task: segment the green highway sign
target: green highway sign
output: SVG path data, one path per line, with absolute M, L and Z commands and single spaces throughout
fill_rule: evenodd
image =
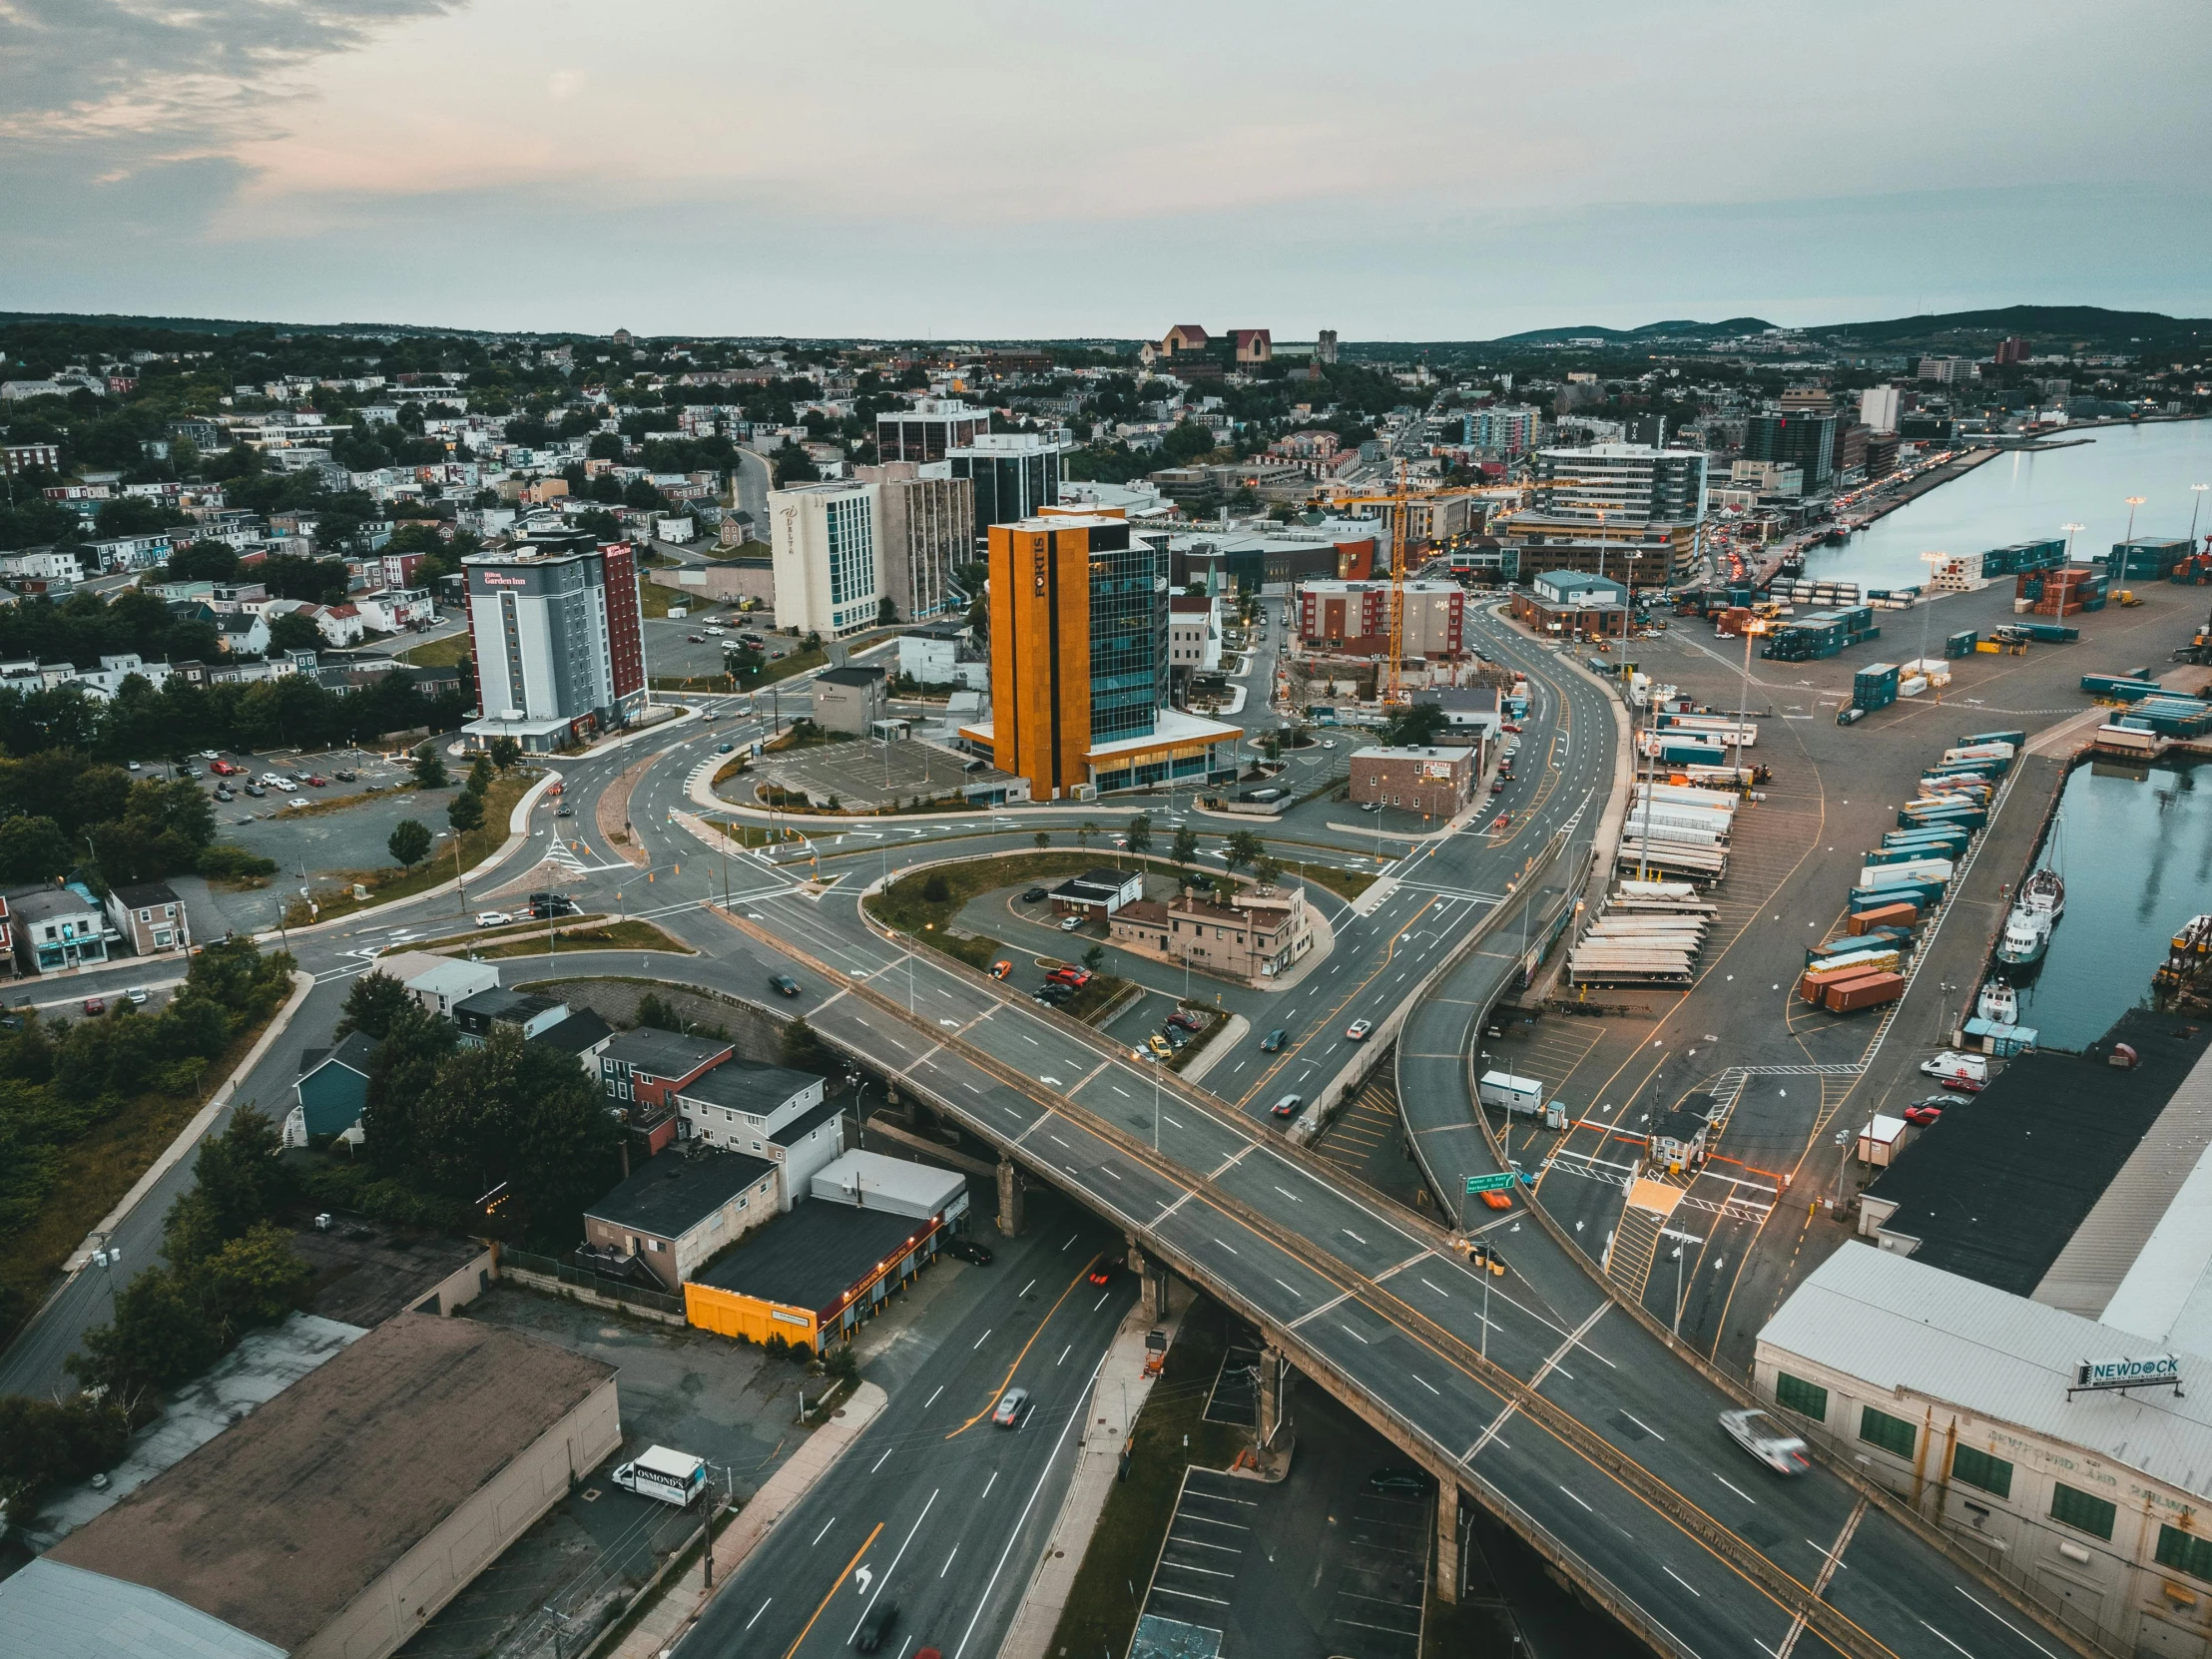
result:
M 1476 1196 L 1486 1192 L 1508 1189 L 1513 1186 L 1517 1178 L 1515 1173 L 1506 1173 L 1467 1177 L 1465 1181 L 1465 1195 Z

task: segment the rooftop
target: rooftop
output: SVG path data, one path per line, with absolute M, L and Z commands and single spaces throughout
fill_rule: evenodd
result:
M 465 1013 L 491 1020 L 521 1024 L 547 1011 L 563 1005 L 553 998 L 503 987 L 494 987 L 471 994 L 454 1006 L 455 1015 Z
M 836 1098 L 827 1098 L 789 1123 L 771 1133 L 770 1140 L 781 1146 L 795 1145 L 812 1132 L 841 1115 L 846 1109 L 843 1102 Z
M 820 1075 L 787 1068 L 732 1061 L 719 1066 L 679 1090 L 681 1097 L 707 1105 L 730 1108 L 766 1117 L 797 1096 L 825 1082 Z
M 863 687 L 876 685 L 884 682 L 886 670 L 880 666 L 848 664 L 820 671 L 816 677 L 817 682 L 833 685 Z
M 157 1590 L 111 1578 L 42 1555 L 0 1584 L 0 1659 L 283 1659 L 283 1651 Z
M 1758 1335 L 1760 1351 L 1779 1350 L 1889 1389 L 1905 1389 L 2085 1448 L 2187 1491 L 2212 1497 L 2212 1398 L 2194 1386 L 2181 1398 L 2164 1389 L 2130 1394 L 2096 1391 L 2065 1396 L 2082 1360 L 2146 1356 L 2139 1337 L 1944 1272 L 1920 1260 L 1851 1241 L 1814 1271 Z M 2206 1376 L 2212 1364 L 2184 1355 L 2184 1371 Z
M 297 1649 L 465 1501 L 616 1375 L 604 1364 L 488 1324 L 407 1314 L 382 1325 L 60 1544 L 46 1557 L 161 1591 L 289 1652 Z
M 696 1276 L 699 1282 L 740 1295 L 817 1312 L 831 1308 L 843 1293 L 867 1277 L 926 1229 L 927 1223 L 916 1218 L 810 1199 L 744 1239 L 738 1247 Z
M 613 1029 L 600 1014 L 590 1009 L 574 1010 L 564 1019 L 534 1037 L 533 1042 L 572 1056 L 579 1056 L 611 1035 Z
M 1353 752 L 1352 760 L 1433 760 L 1453 764 L 1469 760 L 1475 752 L 1471 748 L 1436 746 L 1369 746 Z
M 2193 1068 L 2160 1117 L 2106 1191 L 2035 1293 L 2036 1300 L 2199 1353 L 2212 1349 L 2212 1051 Z M 2090 1294 L 2098 1309 L 2053 1293 L 2055 1280 Z M 2113 1277 L 2106 1279 L 2095 1271 L 2102 1265 Z
M 2112 1069 L 2102 1056 L 2043 1051 L 2014 1059 L 1984 1090 L 1926 1129 L 1910 1152 L 1876 1176 L 1864 1196 L 1897 1205 L 1881 1225 L 1883 1235 L 1915 1240 L 1914 1258 L 2022 1297 L 2030 1296 L 2212 1041 L 2212 1028 L 2142 1010 L 2130 1010 L 2107 1036 L 2132 1043 L 2142 1059 L 2133 1070 Z
M 303 1079 L 325 1063 L 335 1063 L 364 1077 L 368 1076 L 370 1062 L 378 1045 L 375 1039 L 357 1030 L 350 1033 L 333 1048 L 309 1048 L 302 1051 L 298 1077 Z
M 701 1066 L 729 1056 L 733 1051 L 731 1042 L 641 1026 L 617 1035 L 603 1052 L 602 1059 L 621 1062 L 646 1075 L 667 1079 L 686 1076 Z
M 116 886 L 113 890 L 115 896 L 128 908 L 135 909 L 158 904 L 172 904 L 183 902 L 166 881 L 157 880 Z
M 744 1154 L 725 1152 L 688 1156 L 665 1154 L 647 1160 L 642 1169 L 584 1210 L 587 1217 L 618 1227 L 664 1238 L 679 1238 L 776 1170 L 772 1162 Z

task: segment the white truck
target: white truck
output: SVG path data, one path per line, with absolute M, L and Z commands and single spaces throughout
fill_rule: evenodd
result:
M 694 1454 L 655 1444 L 631 1461 L 619 1465 L 612 1473 L 613 1482 L 622 1488 L 684 1509 L 704 1490 L 711 1476 L 705 1460 Z

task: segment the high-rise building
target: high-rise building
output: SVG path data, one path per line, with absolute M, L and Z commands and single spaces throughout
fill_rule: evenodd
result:
M 776 626 L 835 638 L 866 630 L 879 621 L 884 596 L 878 522 L 879 486 L 866 481 L 839 481 L 800 485 L 768 494 Z
M 951 449 L 947 456 L 952 477 L 972 479 L 975 533 L 980 540 L 988 526 L 1019 521 L 1058 503 L 1065 441 L 1061 433 L 1020 432 L 1012 433 L 977 433 L 971 443 Z
M 1534 513 L 1542 519 L 1577 525 L 1638 526 L 1653 524 L 1695 524 L 1705 516 L 1706 456 L 1702 450 L 1668 450 L 1640 444 L 1612 443 L 1580 448 L 1546 448 L 1535 452 L 1532 463 L 1535 492 Z
M 889 461 L 877 466 L 855 467 L 854 477 L 878 487 L 877 544 L 882 566 L 882 588 L 904 621 L 922 620 L 943 612 L 953 601 L 951 581 L 955 566 L 972 560 L 975 534 L 973 483 L 971 479 L 951 477 L 945 462 L 921 466 L 911 461 Z
M 989 410 L 971 407 L 958 398 L 922 398 L 911 409 L 881 412 L 876 416 L 876 442 L 879 461 L 940 462 L 955 448 L 967 447 L 989 430 Z
M 1508 458 L 1523 454 L 1535 447 L 1540 437 L 1542 412 L 1535 407 L 1522 405 L 1492 405 L 1469 410 L 1464 417 L 1464 440 L 1470 447 Z
M 2024 360 L 2027 354 L 2027 348 L 2025 340 L 2015 335 L 1998 342 L 1994 349 L 1993 361 L 2000 365 Z
M 510 735 L 532 750 L 555 749 L 599 730 L 623 725 L 645 700 L 645 674 L 636 563 L 629 543 L 601 544 L 584 532 L 558 532 L 526 538 L 510 548 L 463 559 L 481 718 L 466 730 L 481 739 Z
M 1875 433 L 1892 433 L 1896 432 L 1900 403 L 1900 390 L 1896 385 L 1885 384 L 1866 388 L 1862 391 L 1860 401 L 1860 421 Z
M 1760 414 L 1751 416 L 1747 422 L 1743 453 L 1746 459 L 1780 461 L 1800 466 L 1809 495 L 1828 487 L 1836 466 L 1837 417 L 1832 414 Z
M 1124 519 L 1058 515 L 988 527 L 992 712 L 988 720 L 961 728 L 961 737 L 991 755 L 998 769 L 1025 779 L 1033 799 L 1055 800 L 1182 780 L 1235 780 L 1238 728 L 1169 708 L 1169 559 L 1165 537 L 1138 538 Z

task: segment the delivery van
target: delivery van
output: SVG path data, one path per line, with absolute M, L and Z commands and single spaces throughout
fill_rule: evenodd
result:
M 655 1444 L 634 1460 L 619 1465 L 611 1474 L 615 1484 L 627 1490 L 683 1508 L 688 1506 L 704 1489 L 710 1477 L 706 1461 L 694 1454 Z

